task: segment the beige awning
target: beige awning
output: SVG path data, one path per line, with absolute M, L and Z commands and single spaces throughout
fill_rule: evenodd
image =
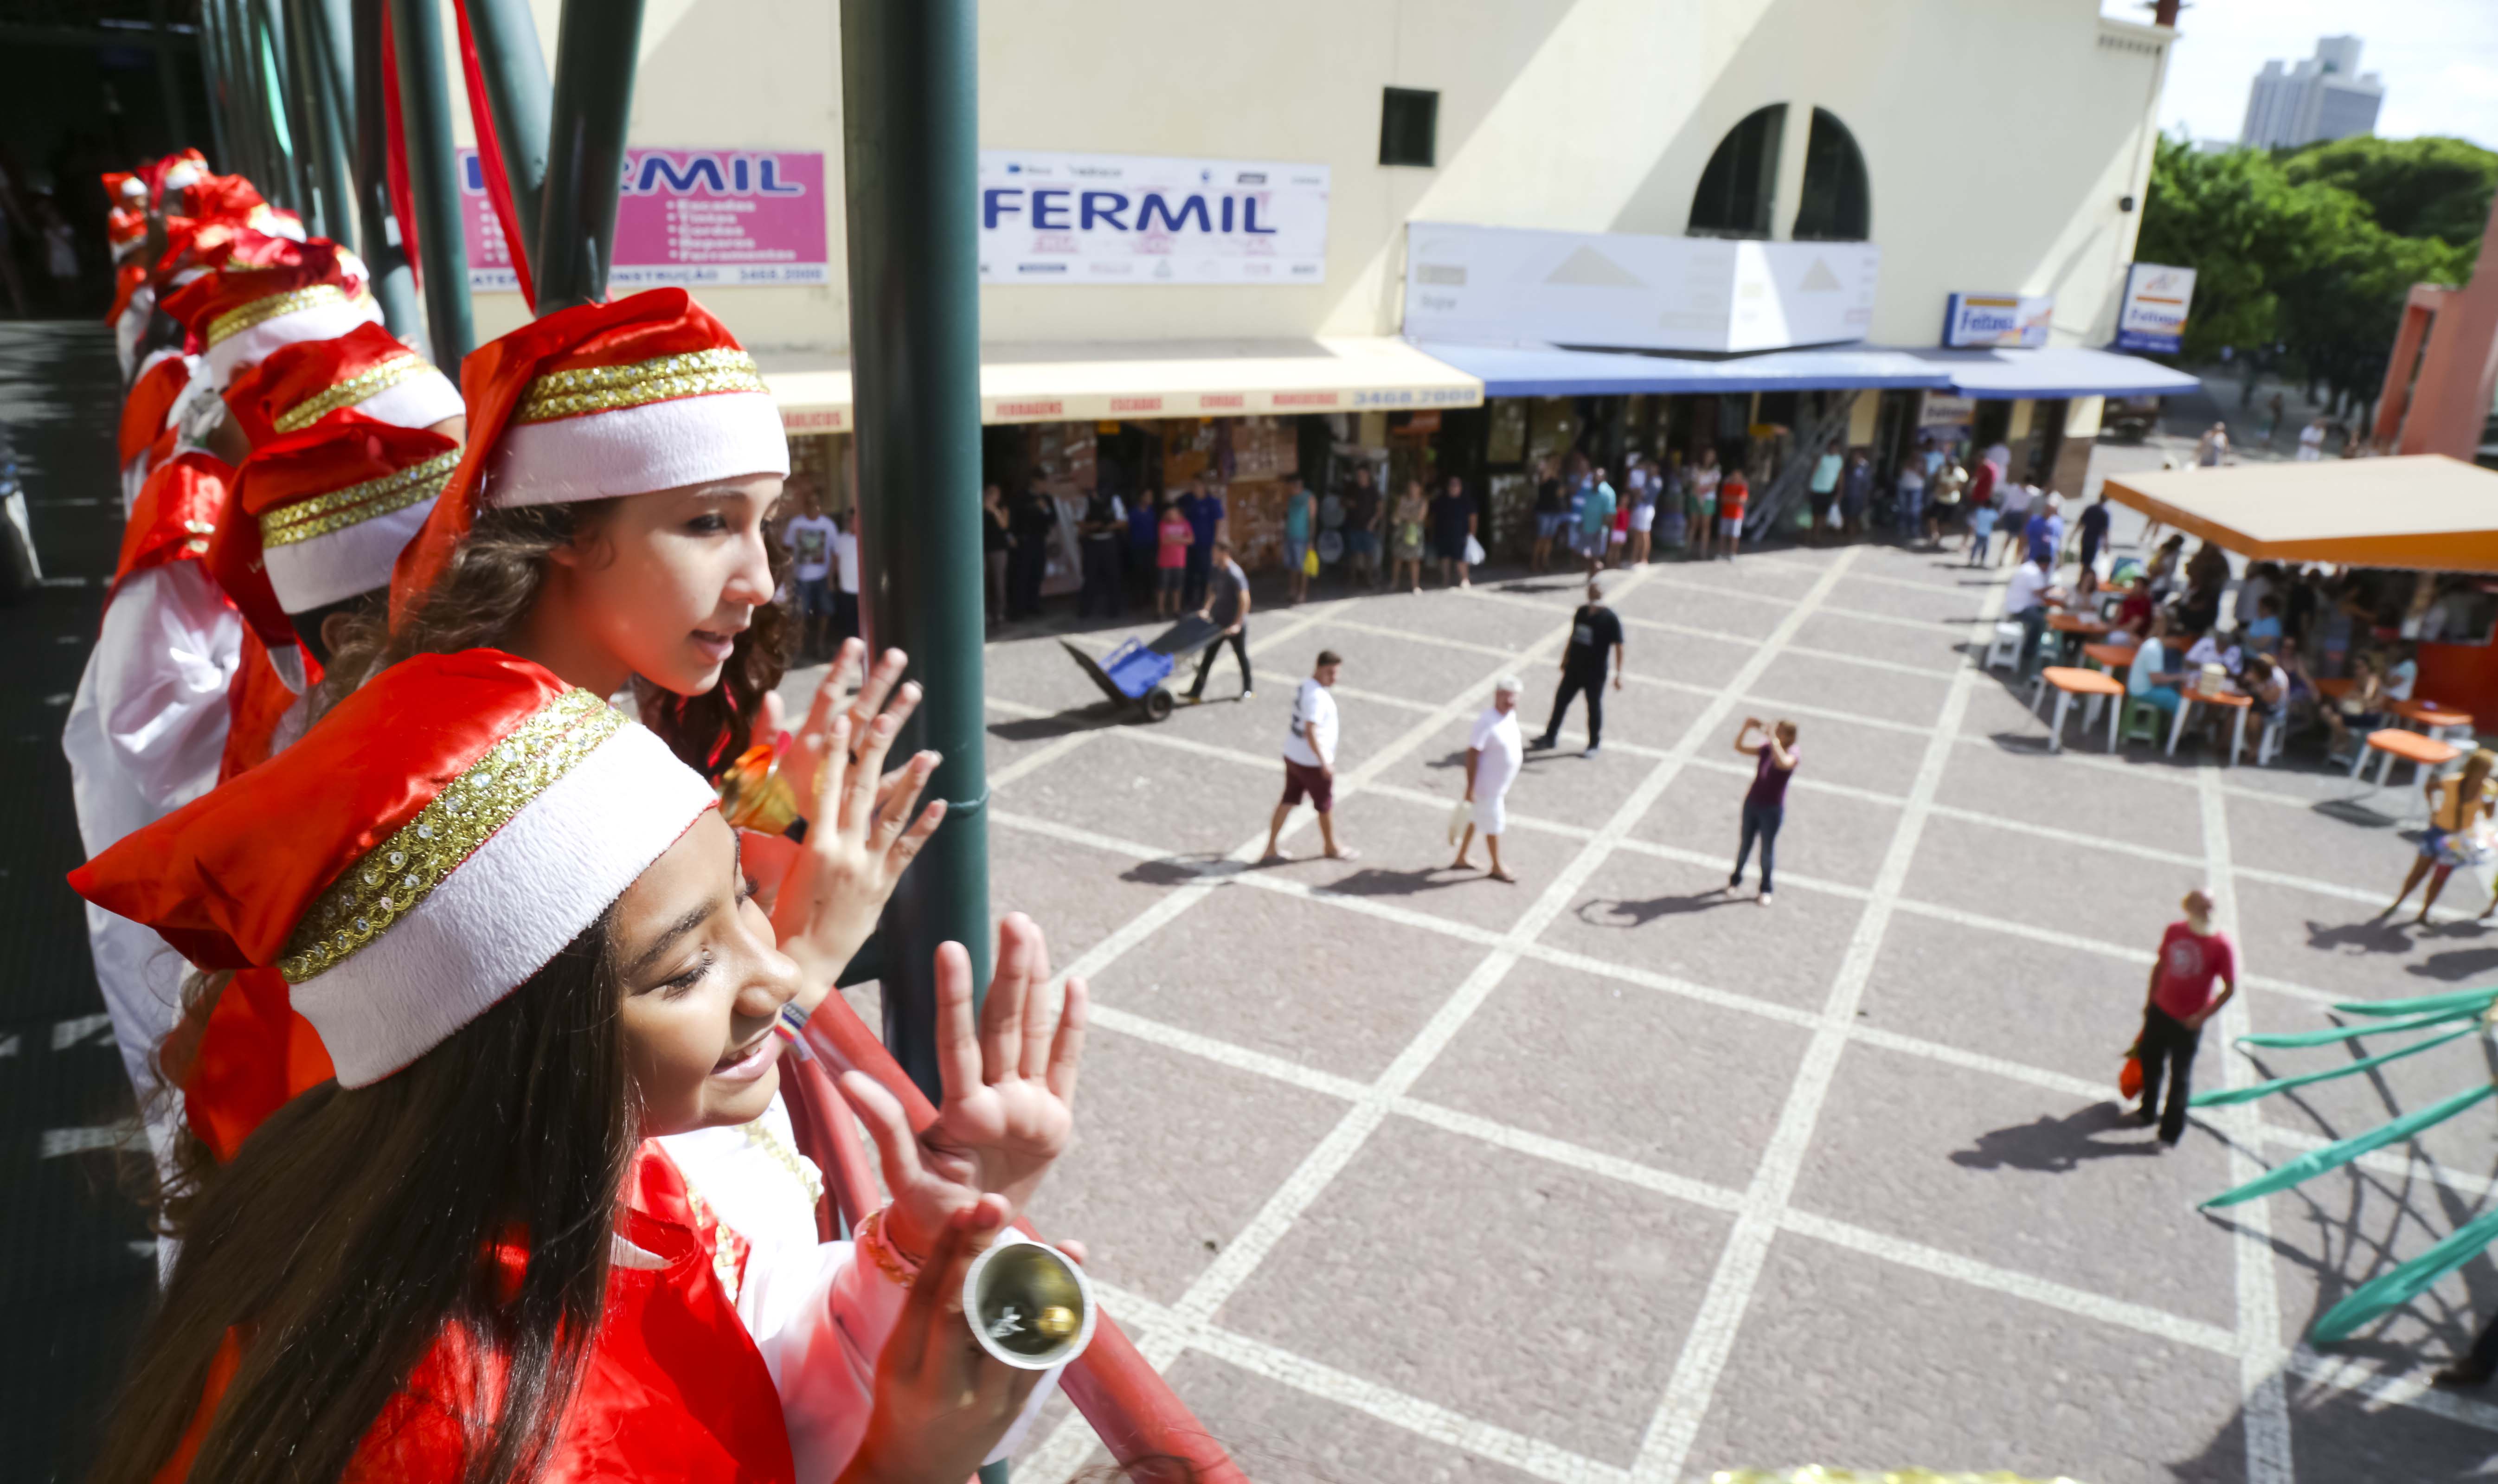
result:
M 1483 382 L 1392 337 L 1348 337 L 1297 340 L 1004 345 L 983 346 L 981 375 L 982 421 L 990 424 L 1465 407 L 1483 403 Z M 851 376 L 845 357 L 758 356 L 788 431 L 811 434 L 851 430 Z
M 2498 472 L 2444 456 L 2426 455 L 2180 469 L 2107 475 L 2103 483 L 2111 499 L 2250 559 L 2444 571 L 2498 573 Z

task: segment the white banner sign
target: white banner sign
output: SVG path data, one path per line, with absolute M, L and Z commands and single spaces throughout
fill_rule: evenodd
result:
M 2194 269 L 2140 263 L 2130 266 L 2115 342 L 2118 349 L 2169 354 L 2179 353 L 2197 274 Z
M 1409 224 L 1404 332 L 1412 339 L 1720 352 L 1736 352 L 1862 340 L 1869 334 L 1880 251 L 1871 242 L 1795 242 L 1538 230 L 1417 222 Z
M 1984 294 L 1955 293 L 1948 296 L 1942 345 L 1947 348 L 2038 348 L 2047 345 L 2054 305 L 2053 295 Z
M 1319 283 L 1324 282 L 1329 170 L 1324 165 L 983 149 L 979 158 L 980 273 L 983 284 Z

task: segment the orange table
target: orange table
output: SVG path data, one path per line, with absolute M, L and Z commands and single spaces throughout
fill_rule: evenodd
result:
M 2416 699 L 2389 702 L 2387 708 L 2391 714 L 2418 726 L 2432 738 L 2449 729 L 2458 729 L 2469 735 L 2475 720 L 2470 713 L 2446 708 L 2431 700 Z
M 2400 728 L 2385 728 L 2370 733 L 2354 766 L 2352 777 L 2359 777 L 2373 752 L 2380 761 L 2377 784 L 2381 788 L 2389 781 L 2390 769 L 2397 760 L 2414 762 L 2417 772 L 2444 765 L 2459 756 L 2458 750 L 2450 744 Z
M 2231 741 L 2224 759 L 2224 766 L 2233 765 L 2243 744 L 2246 720 L 2251 708 L 2251 697 L 2240 692 L 2207 692 L 2197 685 L 2189 685 L 2182 690 L 2183 700 L 2177 710 L 2166 748 L 2167 755 L 2172 756 L 2194 705 L 2202 704 L 2228 707 L 2234 712 Z
M 2140 646 L 2097 642 L 2083 645 L 2083 655 L 2112 673 L 2130 668 Z
M 2112 630 L 2112 625 L 2105 621 L 2073 613 L 2066 612 L 2051 614 L 2047 621 L 2047 627 L 2056 632 L 2069 634 L 2082 634 L 2094 637 L 2102 636 Z
M 2322 696 L 2331 700 L 2338 700 L 2353 689 L 2354 682 L 2348 678 L 2320 678 L 2313 681 L 2315 689 Z
M 2065 720 L 2072 697 L 2077 694 L 2087 697 L 2094 705 L 2125 695 L 2125 685 L 2111 675 L 2097 670 L 2052 665 L 2041 669 L 2039 699 L 2043 701 L 2046 687 L 2057 692 L 2057 701 L 2049 727 L 2050 752 L 2060 751 Z M 2122 715 L 2122 705 L 2112 705 L 2109 710 L 2109 751 L 2116 751 L 2118 729 Z

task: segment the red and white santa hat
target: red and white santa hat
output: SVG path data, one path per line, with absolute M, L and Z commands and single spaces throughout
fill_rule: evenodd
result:
M 239 498 L 243 515 L 256 523 L 260 562 L 284 612 L 300 615 L 388 585 L 401 550 L 421 528 L 460 458 L 460 443 L 423 429 L 394 426 L 344 413 L 259 446 L 240 468 Z
M 141 364 L 124 402 L 117 434 L 118 462 L 124 468 L 148 450 L 173 424 L 176 403 L 194 372 L 193 358 L 185 356 L 178 346 L 168 346 L 151 351 Z
M 292 986 L 292 1004 L 318 1031 L 342 1086 L 366 1086 L 411 1063 L 468 1024 L 553 960 L 718 799 L 654 734 L 531 661 L 483 649 L 413 658 L 376 675 L 286 750 L 102 853 L 69 877 L 85 900 L 148 926 L 203 970 L 276 965 Z
M 167 206 L 164 198 L 168 191 L 177 193 L 210 175 L 206 156 L 195 148 L 186 147 L 142 166 L 138 174 L 147 190 L 150 210 L 164 210 Z
M 233 377 L 224 394 L 226 404 L 254 447 L 347 412 L 403 428 L 424 428 L 464 414 L 464 404 L 449 378 L 379 323 L 364 323 L 339 338 L 285 345 Z
M 460 468 L 418 543 L 411 544 L 393 588 L 395 613 L 430 587 L 471 526 L 476 508 L 574 502 L 642 494 L 753 475 L 788 473 L 787 441 L 775 403 L 754 362 L 721 324 L 681 289 L 663 287 L 611 303 L 562 308 L 478 348 L 463 365 L 469 442 Z
M 145 248 L 148 222 L 144 210 L 123 207 L 116 207 L 108 213 L 108 239 L 112 259 L 117 264 Z
M 203 346 L 203 374 L 211 390 L 221 391 L 240 365 L 261 361 L 287 343 L 335 339 L 365 323 L 377 322 L 381 316 L 360 274 L 350 274 L 332 243 L 319 240 L 302 244 L 250 232 L 227 242 L 224 263 L 164 298 L 163 308 L 185 326 Z

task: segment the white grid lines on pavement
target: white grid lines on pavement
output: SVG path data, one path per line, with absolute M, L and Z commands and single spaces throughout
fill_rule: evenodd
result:
M 1635 1480 L 1671 1484 L 1679 1480 L 1713 1398 L 1816 1127 L 1851 1026 L 1948 761 L 1951 746 L 1980 672 L 1964 666 L 1953 677 L 1910 792 L 1823 1008 L 1823 1021 L 1809 1043 L 1776 1127 L 1766 1145 L 1719 1260 L 1645 1436 L 1632 1471 Z M 1843 556 L 1813 592 L 1823 596 L 1849 565 Z M 2001 602 L 2001 589 L 1989 588 L 1980 616 L 1993 618 Z M 1789 616 L 1790 625 L 1810 606 L 1806 603 Z
M 2287 1393 L 2282 1372 L 2288 1356 L 2282 1339 L 2269 1202 L 2250 1202 L 2237 1209 L 2233 1219 L 2241 1392 L 2248 1484 L 2293 1484 L 2296 1476 Z M 2198 769 L 2200 810 L 2215 925 L 2239 940 L 2232 849 L 2218 768 Z M 2258 1178 L 2264 1169 L 2254 1152 L 2263 1131 L 2264 1112 L 2251 1103 L 2220 1109 L 2213 1119 L 2227 1133 L 2231 1187 Z M 2237 1039 L 2253 1030 L 2245 1001 L 2233 993 L 2219 1015 L 2227 1087 L 2247 1086 L 2257 1079 L 2247 1059 L 2233 1053 Z

